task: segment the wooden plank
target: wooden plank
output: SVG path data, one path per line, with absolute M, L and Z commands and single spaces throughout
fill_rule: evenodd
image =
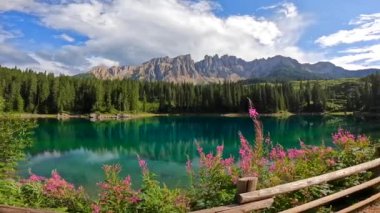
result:
M 380 193 L 378 193 L 368 198 L 353 205 L 341 210 L 335 213 L 348 213 L 354 211 L 371 203 L 377 200 L 378 199 L 380 199 Z
M 191 212 L 192 213 L 212 213 L 219 212 L 225 210 L 231 209 L 231 208 L 239 205 L 230 205 L 228 206 L 222 206 L 206 209 L 199 210 Z
M 191 212 L 192 213 L 229 213 L 246 212 L 250 212 L 250 211 L 262 209 L 270 207 L 273 204 L 274 200 L 273 198 L 263 200 L 240 205 L 235 205 L 237 204 L 232 205 L 216 207 L 213 208 L 200 210 Z
M 228 210 L 220 211 L 217 212 L 220 213 L 236 213 L 240 212 L 243 213 L 250 212 L 254 210 L 264 209 L 267 208 L 271 207 L 274 201 L 273 197 L 268 199 L 262 200 L 245 204 L 234 207 Z
M 276 195 L 290 192 L 294 191 L 311 186 L 346 177 L 354 174 L 374 168 L 380 166 L 380 157 L 378 159 L 350 167 L 336 171 L 321 175 L 293 182 L 280 185 L 273 187 L 245 193 L 238 195 L 238 203 L 245 203 L 260 200 L 271 197 L 273 197 Z
M 54 213 L 54 211 L 43 210 L 39 209 L 35 209 L 25 208 L 9 206 L 4 205 L 0 205 L 0 212 L 3 213 Z
M 283 213 L 293 213 L 302 212 L 322 205 L 328 203 L 332 201 L 346 196 L 355 192 L 359 191 L 377 184 L 380 183 L 380 177 L 378 177 L 371 180 L 353 187 L 349 188 L 333 194 L 327 196 L 310 202 L 290 209 L 280 212 Z

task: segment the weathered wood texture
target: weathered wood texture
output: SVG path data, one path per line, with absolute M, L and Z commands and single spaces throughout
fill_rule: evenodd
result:
M 321 175 L 310 178 L 297 181 L 269 188 L 259 190 L 250 192 L 243 193 L 238 196 L 238 203 L 245 203 L 260 200 L 267 198 L 273 197 L 277 195 L 286 193 L 294 191 L 311 186 L 346 177 L 354 174 L 374 168 L 380 166 L 380 157 L 378 159 L 350 167 L 336 171 Z
M 335 213 L 347 213 L 352 212 L 369 204 L 379 199 L 380 199 L 380 193 L 378 193 L 368 198 L 353 205 L 341 210 Z
M 263 200 L 240 205 L 235 205 L 223 206 L 207 209 L 191 212 L 194 213 L 241 213 L 250 212 L 254 210 L 265 209 L 263 208 L 268 208 L 273 204 L 274 200 L 273 198 Z
M 54 213 L 54 211 L 42 210 L 37 209 L 33 209 L 17 207 L 8 206 L 4 205 L 0 205 L 0 213 Z
M 380 176 L 376 178 L 371 180 L 353 187 L 343 190 L 333 194 L 327 196 L 307 203 L 281 212 L 282 213 L 296 213 L 305 211 L 325 204 L 340 198 L 347 196 L 351 194 L 380 183 Z
M 257 182 L 258 182 L 258 178 L 256 177 L 243 177 L 245 178 L 240 178 L 237 183 L 237 194 L 239 194 L 256 190 Z
M 274 200 L 273 198 L 269 198 L 269 199 L 262 200 L 245 204 L 234 207 L 228 210 L 226 210 L 218 212 L 219 213 L 245 213 L 257 210 L 268 208 L 273 205 Z

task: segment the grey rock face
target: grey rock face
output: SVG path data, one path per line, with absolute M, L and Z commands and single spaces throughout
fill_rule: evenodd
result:
M 128 78 L 136 80 L 157 81 L 163 81 L 179 83 L 180 82 L 188 82 L 201 84 L 206 83 L 228 81 L 237 81 L 247 79 L 295 80 L 306 79 L 319 79 L 353 77 L 362 77 L 380 71 L 379 69 L 374 69 L 350 71 L 337 66 L 329 62 L 320 62 L 313 64 L 301 64 L 296 60 L 288 57 L 278 56 L 272 57 L 265 59 L 256 59 L 249 62 L 234 56 L 224 55 L 220 57 L 218 55 L 212 56 L 206 55 L 203 60 L 196 62 L 193 61 L 190 55 L 182 55 L 174 58 L 165 57 L 155 58 L 136 66 L 117 66 L 107 67 L 103 65 L 97 66 L 91 69 L 90 73 L 96 77 L 102 79 L 121 79 Z

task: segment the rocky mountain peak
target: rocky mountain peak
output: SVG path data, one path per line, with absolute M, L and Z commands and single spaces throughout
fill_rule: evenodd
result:
M 90 73 L 97 78 L 104 79 L 118 79 L 129 78 L 137 80 L 158 81 L 204 83 L 219 82 L 227 80 L 234 81 L 257 78 L 264 79 L 292 80 L 307 79 L 341 78 L 346 77 L 359 77 L 380 71 L 377 69 L 371 69 L 360 71 L 348 71 L 329 62 L 320 62 L 313 64 L 302 64 L 292 58 L 279 55 L 272 57 L 247 61 L 235 56 L 225 55 L 221 56 L 217 55 L 211 56 L 207 55 L 200 61 L 194 62 L 190 54 L 186 54 L 171 58 L 167 56 L 165 57 L 155 58 L 136 66 L 119 66 L 107 67 L 103 65 L 97 66 L 91 69 Z

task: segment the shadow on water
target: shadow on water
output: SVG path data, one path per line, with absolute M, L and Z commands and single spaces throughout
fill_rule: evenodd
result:
M 140 184 L 140 171 L 136 158 L 137 154 L 148 161 L 149 168 L 159 176 L 157 177 L 171 187 L 186 185 L 187 181 L 186 171 L 184 166 L 188 155 L 196 164 L 198 156 L 194 142 L 200 143 L 206 152 L 212 151 L 217 145 L 224 144 L 226 157 L 232 155 L 237 158 L 239 143 L 238 132 L 241 131 L 251 142 L 254 137 L 253 127 L 249 118 L 235 117 L 237 118 L 210 116 L 175 116 L 171 117 L 157 117 L 123 121 L 109 121 L 93 122 L 82 119 L 74 119 L 63 121 L 52 119 L 38 119 L 39 126 L 35 131 L 35 143 L 28 151 L 28 159 L 20 163 L 19 169 L 21 176 L 26 176 L 28 168 L 40 175 L 48 176 L 51 170 L 56 169 L 71 182 L 82 185 L 94 194 L 95 184 L 103 179 L 103 174 L 101 170 L 102 165 L 119 163 L 123 168 L 123 175 L 131 174 L 136 186 Z M 331 134 L 340 127 L 348 129 L 355 133 L 364 133 L 375 138 L 379 138 L 380 123 L 375 121 L 369 122 L 357 121 L 350 117 L 336 116 L 291 116 L 285 119 L 273 117 L 262 117 L 265 135 L 269 133 L 274 143 L 279 143 L 287 148 L 297 147 L 301 138 L 306 144 L 319 145 L 324 141 L 326 145 L 331 144 Z

